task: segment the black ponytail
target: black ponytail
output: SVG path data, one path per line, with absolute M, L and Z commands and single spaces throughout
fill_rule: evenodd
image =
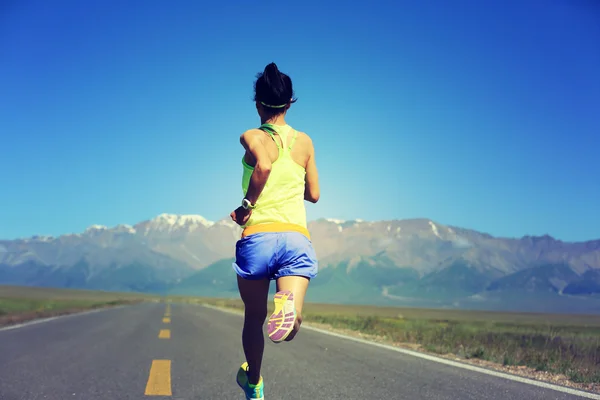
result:
M 258 74 L 254 86 L 254 100 L 259 102 L 274 115 L 280 114 L 285 111 L 285 107 L 289 102 L 293 103 L 298 100 L 294 98 L 294 93 L 291 78 L 287 75 L 279 71 L 278 66 L 274 63 L 270 63 L 265 68 L 263 72 Z

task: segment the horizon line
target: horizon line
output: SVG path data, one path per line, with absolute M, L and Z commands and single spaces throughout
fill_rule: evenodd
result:
M 54 239 L 65 236 L 79 236 L 91 230 L 112 230 L 121 227 L 126 227 L 133 228 L 138 225 L 157 220 L 161 217 L 197 217 L 201 224 L 208 228 L 214 225 L 221 223 L 221 225 L 236 227 L 235 222 L 231 221 L 228 216 L 215 221 L 210 220 L 199 214 L 189 214 L 161 213 L 152 218 L 143 220 L 132 225 L 124 223 L 120 223 L 110 227 L 99 224 L 92 224 L 79 233 L 64 233 L 56 235 L 33 234 L 29 236 L 12 238 L 0 238 L 0 241 L 10 241 L 43 238 Z M 320 217 L 315 219 L 307 220 L 307 223 L 325 221 L 340 224 L 351 222 L 372 224 L 386 222 L 395 222 L 424 220 L 434 224 L 438 224 L 450 228 L 466 229 L 472 231 L 498 239 L 521 240 L 527 238 L 542 238 L 547 237 L 563 243 L 586 243 L 600 241 L 600 238 L 591 239 L 579 241 L 567 241 L 559 239 L 547 233 L 540 235 L 523 234 L 522 236 L 495 236 L 489 233 L 474 229 L 440 223 L 435 221 L 430 218 L 422 217 L 400 218 L 373 220 L 367 220 L 359 218 L 350 219 L 346 219 L 326 217 Z

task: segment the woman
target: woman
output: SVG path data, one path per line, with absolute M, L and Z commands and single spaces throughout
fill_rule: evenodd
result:
M 318 264 L 307 227 L 304 199 L 316 204 L 320 196 L 314 148 L 309 136 L 292 128 L 285 120 L 286 113 L 295 101 L 291 78 L 280 72 L 275 64 L 271 63 L 257 77 L 254 87 L 256 108 L 261 120 L 261 128 L 245 131 L 239 139 L 246 151 L 242 159 L 243 170 L 242 187 L 245 196 L 240 207 L 231 213 L 231 218 L 243 228 L 242 238 L 236 243 L 236 257 L 233 267 L 236 272 L 240 295 L 245 305 L 244 325 L 242 335 L 242 342 L 246 360 L 237 372 L 237 382 L 244 391 L 247 399 L 264 399 L 264 383 L 260 373 L 264 347 L 263 325 L 267 315 L 267 302 L 270 280 L 276 280 L 277 292 L 274 297 L 275 309 L 268 322 L 268 336 L 275 343 L 292 340 L 299 330 L 302 320 L 302 308 L 309 281 L 317 275 Z

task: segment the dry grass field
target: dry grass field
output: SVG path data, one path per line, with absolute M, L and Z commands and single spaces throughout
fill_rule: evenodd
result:
M 131 304 L 141 301 L 159 301 L 159 297 L 141 294 L 62 289 L 29 287 L 11 286 L 0 286 L 0 327 L 24 322 L 29 320 L 67 314 L 97 308 Z

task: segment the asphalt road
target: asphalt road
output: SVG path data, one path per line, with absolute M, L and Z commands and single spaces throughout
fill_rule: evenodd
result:
M 143 304 L 60 318 L 8 330 L 0 330 L 0 400 L 68 399 L 103 400 L 163 398 L 167 399 L 245 399 L 235 382 L 235 374 L 243 359 L 240 336 L 242 317 L 196 305 Z M 579 396 L 438 363 L 387 349 L 304 329 L 292 342 L 275 345 L 267 339 L 263 369 L 266 399 L 280 400 L 389 399 L 432 400 L 453 399 L 501 400 L 512 399 L 544 400 L 585 398 Z

